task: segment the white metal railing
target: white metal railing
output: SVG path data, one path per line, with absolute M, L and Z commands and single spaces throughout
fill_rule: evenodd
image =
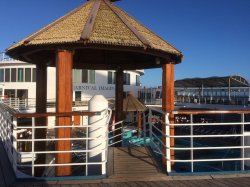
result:
M 24 110 L 35 109 L 36 105 L 36 100 L 35 98 L 31 98 L 23 99 L 11 97 L 1 97 L 1 99 L 0 100 L 7 105 L 17 110 Z M 92 98 L 90 97 L 85 97 L 80 100 L 82 101 L 74 100 L 72 102 L 72 107 L 77 107 L 86 106 L 88 105 L 88 101 Z M 56 99 L 47 99 L 47 108 L 52 108 L 56 106 Z M 113 102 L 114 100 L 113 98 L 109 98 L 107 99 L 109 102 Z
M 194 112 L 196 111 L 180 112 L 173 112 L 177 116 L 184 117 L 185 122 L 173 124 L 170 124 L 168 118 L 168 114 L 160 110 L 149 108 L 148 114 L 144 113 L 144 128 L 150 133 L 150 145 L 154 152 L 160 155 L 166 159 L 167 172 L 171 173 L 174 168 L 170 166 L 175 164 L 175 171 L 178 163 L 181 168 L 181 163 L 187 165 L 186 168 L 190 168 L 185 172 L 200 172 L 200 170 L 194 168 L 200 166 L 207 167 L 206 171 L 224 171 L 244 171 L 250 169 L 250 132 L 245 129 L 250 129 L 250 111 L 221 111 L 211 112 L 206 114 L 206 111 Z M 238 121 L 234 122 L 211 122 L 206 121 L 198 122 L 193 120 L 200 114 L 207 115 L 212 114 L 219 115 L 238 115 Z M 237 167 L 240 163 L 240 167 L 234 168 L 229 164 L 225 167 L 226 163 L 230 162 L 234 162 L 235 167 Z M 176 134 L 171 136 L 170 132 L 170 127 L 174 127 Z M 170 139 L 174 139 L 177 143 L 172 147 L 170 145 Z M 166 134 L 162 133 L 161 125 L 165 125 L 166 129 Z M 171 152 L 174 152 L 176 158 L 171 158 Z M 227 130 L 231 127 L 234 127 L 235 132 Z M 220 166 L 210 166 L 212 162 Z M 228 155 L 227 152 L 235 152 L 235 154 Z M 222 132 L 215 129 L 224 129 Z M 223 143 L 222 138 L 226 139 Z M 249 120 L 245 120 L 247 116 Z M 177 144 L 184 141 L 184 143 Z M 184 155 L 186 156 L 179 156 Z
M 13 59 L 8 56 L 3 52 L 0 52 L 0 62 L 5 61 L 13 61 Z
M 0 102 L 0 117 L 1 121 L 0 130 L 0 136 L 10 161 L 17 176 L 21 178 L 25 175 L 19 175 L 21 171 L 28 177 L 35 176 L 35 172 L 36 168 L 41 167 L 45 168 L 42 176 L 50 175 L 48 176 L 55 176 L 53 170 L 59 166 L 72 166 L 72 175 L 88 176 L 89 170 L 92 166 L 97 165 L 101 168 L 101 174 L 106 175 L 106 168 L 108 144 L 108 136 L 89 137 L 89 129 L 92 125 L 72 125 L 73 122 L 64 126 L 56 126 L 53 124 L 47 124 L 47 126 L 36 125 L 36 118 L 46 117 L 44 118 L 55 117 L 62 117 L 79 116 L 82 118 L 87 115 L 101 115 L 106 121 L 106 126 L 109 122 L 111 114 L 111 109 L 98 112 L 76 112 L 69 114 L 52 113 L 44 114 L 21 114 L 15 114 L 6 110 L 6 105 Z M 99 142 L 106 142 L 104 150 L 99 150 L 104 157 L 104 160 L 96 161 L 89 161 L 89 153 L 97 151 L 97 148 L 89 149 L 88 145 L 91 140 L 99 140 Z M 55 163 L 55 158 L 56 154 L 61 154 L 64 153 L 70 153 L 72 156 L 72 162 L 68 163 Z M 63 151 L 55 150 L 55 145 L 57 141 L 70 141 L 72 149 Z M 71 138 L 57 138 L 56 133 L 58 128 L 68 129 L 70 128 L 72 133 Z M 35 132 L 40 129 L 46 129 L 46 137 L 41 139 L 35 139 Z M 37 151 L 35 147 L 36 142 L 46 142 L 46 149 Z M 35 163 L 39 155 L 46 155 L 46 163 Z M 101 128 L 101 125 L 94 125 L 98 128 Z M 108 128 L 105 133 L 108 134 Z M 22 125 L 18 124 L 22 121 Z

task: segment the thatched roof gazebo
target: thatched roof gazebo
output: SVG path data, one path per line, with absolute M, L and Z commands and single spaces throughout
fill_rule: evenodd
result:
M 72 112 L 72 68 L 112 70 L 116 70 L 116 120 L 121 120 L 123 108 L 123 100 L 122 96 L 123 90 L 123 70 L 129 70 L 153 68 L 157 68 L 161 67 L 163 70 L 163 110 L 173 110 L 174 86 L 173 88 L 174 78 L 174 64 L 180 63 L 182 58 L 181 52 L 139 23 L 126 13 L 113 4 L 111 0 L 89 0 L 84 4 L 52 23 L 11 46 L 7 50 L 7 54 L 14 58 L 38 65 L 37 66 L 37 73 L 36 112 L 41 113 L 46 112 L 47 72 L 47 66 L 53 66 L 57 67 L 56 112 Z M 70 174 L 70 170 L 58 167 L 57 175 L 61 176 Z M 57 163 L 67 162 L 70 161 L 67 156 L 58 154 Z M 66 145 L 59 141 L 57 148 L 59 150 L 67 150 L 71 149 L 70 145 Z M 60 116 L 57 120 L 57 124 L 67 124 L 67 120 Z M 62 138 L 66 138 L 70 136 L 70 132 L 66 133 L 61 133 L 59 129 L 58 137 Z M 45 133 L 38 129 L 35 138 L 43 138 Z M 41 148 L 44 146 L 35 146 Z
M 147 109 L 148 108 L 137 99 L 133 96 L 132 92 L 131 92 L 129 93 L 128 93 L 127 97 L 123 99 L 123 111 L 126 112 L 137 112 L 137 123 L 138 129 L 137 134 L 138 132 L 138 138 L 140 138 L 141 128 L 141 113 Z

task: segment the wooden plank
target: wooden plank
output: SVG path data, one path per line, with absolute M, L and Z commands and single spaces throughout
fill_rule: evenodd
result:
M 65 50 L 59 50 L 57 53 L 56 72 L 57 70 L 56 77 L 56 83 L 57 87 L 56 92 L 56 113 L 65 112 L 72 112 L 72 74 L 73 56 L 73 52 Z M 67 151 L 71 150 L 71 140 L 61 140 L 56 142 L 56 151 Z M 57 153 L 56 156 L 56 164 L 60 164 L 71 163 L 71 153 Z M 71 175 L 71 166 L 56 166 L 56 176 L 66 176 Z M 71 128 L 58 128 L 56 134 L 56 138 L 71 138 Z M 57 117 L 56 122 L 56 126 L 66 126 L 71 125 L 71 117 Z
M 89 39 L 93 29 L 95 21 L 100 5 L 101 1 L 99 0 L 97 1 L 95 1 L 90 13 L 89 14 L 88 20 L 87 21 L 84 27 L 83 31 L 81 35 L 81 39 L 83 40 L 87 40 Z

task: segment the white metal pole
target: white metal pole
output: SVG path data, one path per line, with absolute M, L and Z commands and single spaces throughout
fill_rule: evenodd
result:
M 144 141 L 144 146 L 146 146 L 146 119 L 145 110 L 143 113 L 143 127 Z
M 167 168 L 167 172 L 170 173 L 171 171 L 171 151 L 170 147 L 171 149 L 170 142 L 170 128 L 169 113 L 168 113 L 164 115 L 165 119 L 164 118 L 165 124 L 166 134 L 165 134 L 166 150 L 166 158 L 167 162 L 166 166 Z
M 13 157 L 13 169 L 16 175 L 17 171 L 17 152 L 18 154 L 17 145 L 17 121 L 16 117 L 13 117 L 13 153 L 12 151 Z
M 34 158 L 35 158 L 34 154 L 34 150 L 35 144 L 34 146 L 35 134 L 35 127 L 34 129 L 35 125 L 35 117 L 32 117 L 32 176 L 34 176 Z
M 194 168 L 193 163 L 194 165 L 193 158 L 193 114 L 191 114 L 190 117 L 190 143 L 191 151 L 190 149 L 191 153 L 190 152 L 191 156 L 190 154 L 191 157 L 191 172 L 194 172 Z

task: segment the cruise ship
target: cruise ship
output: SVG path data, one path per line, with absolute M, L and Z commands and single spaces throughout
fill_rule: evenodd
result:
M 22 61 L 15 60 L 9 57 L 4 53 L 0 53 L 0 95 L 3 101 L 7 102 L 16 108 L 21 108 L 25 105 L 18 105 L 18 103 L 23 103 L 28 107 L 34 105 L 36 97 L 36 65 L 27 63 Z M 79 105 L 87 101 L 95 95 L 102 95 L 110 100 L 114 100 L 115 96 L 115 77 L 116 73 L 112 70 L 108 71 L 102 70 L 73 69 L 73 102 Z M 125 96 L 131 91 L 136 98 L 138 96 L 138 92 L 141 87 L 140 81 L 140 77 L 144 75 L 144 70 L 137 70 L 135 71 L 124 71 L 124 75 L 123 79 L 124 83 L 124 91 L 123 95 Z M 51 105 L 55 103 L 56 93 L 56 69 L 53 67 L 47 67 L 47 96 L 48 104 Z

